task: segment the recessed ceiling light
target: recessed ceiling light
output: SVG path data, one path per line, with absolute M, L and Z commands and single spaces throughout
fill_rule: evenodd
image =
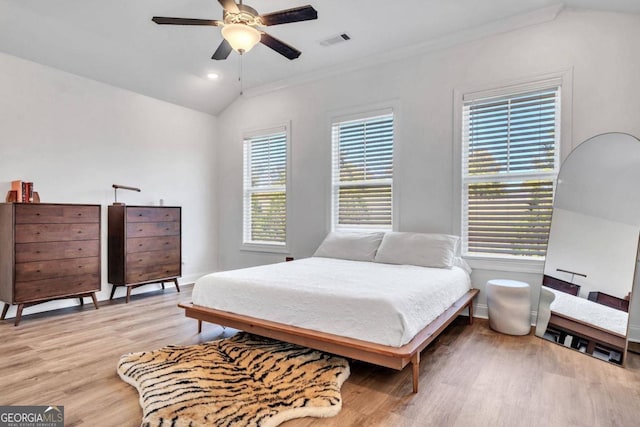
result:
M 207 76 L 208 79 L 212 80 L 216 80 L 220 77 L 219 74 L 215 73 L 208 73 Z

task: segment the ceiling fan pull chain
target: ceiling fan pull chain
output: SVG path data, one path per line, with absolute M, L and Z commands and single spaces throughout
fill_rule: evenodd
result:
M 238 80 L 240 85 L 240 95 L 243 95 L 243 56 L 244 55 L 240 54 L 240 63 L 239 61 L 240 67 Z

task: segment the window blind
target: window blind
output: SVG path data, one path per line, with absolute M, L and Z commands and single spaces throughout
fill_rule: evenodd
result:
M 545 255 L 551 219 L 554 188 L 559 163 L 560 87 L 554 86 L 549 88 L 486 99 L 479 99 L 465 102 L 463 106 L 463 216 L 464 252 L 468 254 L 491 254 L 536 257 L 541 257 Z
M 332 126 L 333 158 L 333 229 L 392 229 L 392 190 L 394 125 L 392 112 L 360 119 L 334 122 Z
M 287 166 L 287 136 L 286 131 L 272 134 L 247 138 L 244 142 L 244 155 L 245 159 L 244 176 L 244 243 L 260 243 L 284 245 L 286 241 L 286 188 Z

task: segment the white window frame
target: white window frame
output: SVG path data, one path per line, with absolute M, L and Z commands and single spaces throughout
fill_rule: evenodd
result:
M 397 225 L 397 214 L 396 203 L 397 197 L 396 193 L 395 176 L 397 153 L 397 137 L 398 121 L 397 106 L 391 106 L 387 103 L 373 106 L 366 110 L 362 109 L 356 110 L 342 110 L 331 115 L 329 119 L 329 138 L 331 145 L 331 166 L 330 170 L 331 180 L 330 209 L 330 217 L 329 230 L 334 231 L 362 232 L 383 231 L 391 231 L 396 229 Z M 341 183 L 336 181 L 337 154 L 336 151 L 338 149 L 337 142 L 334 138 L 334 126 L 339 123 L 360 120 L 374 119 L 386 115 L 392 115 L 393 124 L 392 161 L 393 172 L 391 178 L 381 180 L 371 181 L 363 185 L 390 184 L 391 188 L 391 225 L 387 227 L 353 226 L 338 226 L 338 200 L 339 190 Z
M 243 188 L 242 231 L 242 239 L 241 250 L 258 252 L 281 253 L 289 254 L 289 247 L 291 204 L 289 192 L 291 181 L 291 169 L 290 165 L 291 153 L 291 122 L 280 125 L 243 132 L 242 136 L 243 158 L 242 178 Z M 259 138 L 280 133 L 284 133 L 286 137 L 286 178 L 284 186 L 248 188 L 247 185 L 251 159 L 249 155 L 248 146 L 252 138 Z M 286 208 L 285 243 L 251 241 L 250 237 L 251 235 L 251 193 L 263 191 L 284 191 L 286 195 Z
M 454 103 L 453 156 L 454 162 L 453 175 L 454 188 L 452 205 L 458 214 L 454 216 L 456 221 L 455 226 L 464 240 L 465 233 L 463 219 L 463 148 L 463 109 L 465 101 L 472 99 L 477 99 L 502 96 L 551 87 L 555 85 L 560 87 L 561 92 L 560 105 L 560 132 L 557 153 L 559 164 L 563 161 L 572 150 L 572 106 L 573 68 L 526 78 L 464 88 L 454 89 Z M 473 269 L 542 274 L 544 267 L 544 258 L 533 258 L 509 256 L 503 256 L 495 254 L 479 255 L 463 255 Z

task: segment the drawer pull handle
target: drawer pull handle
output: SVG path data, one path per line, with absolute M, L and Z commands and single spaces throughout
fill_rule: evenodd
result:
M 38 213 L 36 213 L 36 216 L 40 216 L 41 215 L 38 211 Z
M 144 245 L 140 243 L 138 246 L 141 247 Z
M 42 252 L 39 250 L 37 250 L 36 253 L 39 254 Z
M 141 217 L 144 215 L 141 213 L 137 216 Z
M 40 235 L 41 234 L 38 230 L 38 232 L 36 232 L 36 235 Z
M 41 273 L 41 270 L 38 270 L 35 272 L 40 273 Z

